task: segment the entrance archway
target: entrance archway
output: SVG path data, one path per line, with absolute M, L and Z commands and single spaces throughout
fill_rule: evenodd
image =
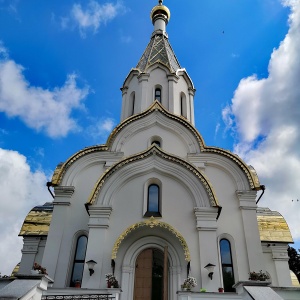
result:
M 137 258 L 135 266 L 134 294 L 134 300 L 163 300 L 164 280 L 164 253 L 160 250 L 156 248 L 147 248 L 140 253 Z
M 174 237 L 169 241 L 166 239 L 156 236 L 150 236 L 140 237 L 140 235 L 147 235 L 143 229 L 140 233 L 137 229 L 135 236 L 136 240 L 132 241 L 130 237 L 124 240 L 120 248 L 119 255 L 119 260 L 122 260 L 122 267 L 121 284 L 123 293 L 121 295 L 121 300 L 134 299 L 135 275 L 136 268 L 135 268 L 138 257 L 144 250 L 154 248 L 160 250 L 163 254 L 167 245 L 168 249 L 168 255 L 167 259 L 168 263 L 168 282 L 166 283 L 167 289 L 168 299 L 174 299 L 177 297 L 176 293 L 179 288 L 179 283 L 182 282 L 181 271 L 183 271 L 182 276 L 186 276 L 183 274 L 186 269 L 186 263 L 183 250 L 178 240 Z M 164 233 L 167 235 L 168 231 L 160 231 L 160 234 Z

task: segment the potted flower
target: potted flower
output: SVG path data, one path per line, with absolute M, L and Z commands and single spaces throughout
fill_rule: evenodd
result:
M 42 267 L 42 266 L 35 262 L 33 266 L 32 271 L 31 273 L 34 274 L 41 274 L 48 275 L 47 270 L 46 272 L 46 268 Z
M 249 280 L 263 281 L 267 281 L 265 280 L 270 279 L 269 275 L 265 273 L 261 270 L 258 272 L 254 272 L 254 271 L 249 273 Z
M 197 285 L 197 282 L 195 278 L 194 277 L 190 277 L 190 275 L 187 279 L 186 278 L 184 282 L 181 286 L 182 290 L 190 291 L 191 289 Z
M 118 281 L 113 274 L 109 273 L 107 274 L 105 274 L 107 285 L 108 288 L 119 288 L 119 284 Z
M 81 281 L 79 280 L 75 280 L 75 282 L 74 287 L 77 288 L 81 288 Z

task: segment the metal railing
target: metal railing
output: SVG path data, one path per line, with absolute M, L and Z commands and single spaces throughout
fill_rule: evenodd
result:
M 111 294 L 87 294 L 85 295 L 52 295 L 44 296 L 43 295 L 42 300 L 82 300 L 80 299 L 87 300 L 112 300 L 116 298 Z

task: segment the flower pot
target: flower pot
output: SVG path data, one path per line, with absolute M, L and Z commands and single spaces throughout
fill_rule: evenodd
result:
M 218 292 L 220 293 L 224 293 L 224 288 L 218 288 Z
M 77 288 L 81 288 L 81 282 L 80 281 L 76 281 L 74 287 Z

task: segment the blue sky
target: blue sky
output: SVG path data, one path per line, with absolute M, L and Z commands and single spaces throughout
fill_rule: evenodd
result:
M 45 185 L 49 180 L 57 164 L 64 161 L 77 151 L 87 146 L 104 143 L 110 132 L 120 119 L 121 97 L 120 87 L 131 68 L 135 67 L 149 41 L 153 28 L 149 16 L 156 0 L 96 1 L 66 0 L 62 1 L 0 0 L 0 187 L 2 192 L 0 206 L 0 218 L 2 246 L 0 252 L 0 272 L 7 275 L 20 259 L 22 239 L 17 237 L 23 219 L 33 206 L 51 200 Z M 300 91 L 300 2 L 293 0 L 184 0 L 163 1 L 171 11 L 171 19 L 167 27 L 170 42 L 182 67 L 186 68 L 197 90 L 195 98 L 195 113 L 196 125 L 207 145 L 221 147 L 236 152 L 257 170 L 261 183 L 266 185 L 267 190 L 260 203 L 282 213 L 288 222 L 296 243 L 295 247 L 300 248 L 300 231 L 298 223 L 300 207 L 300 189 L 299 185 L 300 163 L 299 101 Z

